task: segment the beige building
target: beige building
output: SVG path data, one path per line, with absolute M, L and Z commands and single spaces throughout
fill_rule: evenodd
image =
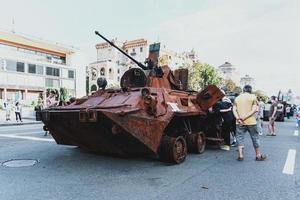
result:
M 160 57 L 160 65 L 167 65 L 173 70 L 180 68 L 185 67 L 191 66 L 194 62 L 199 62 L 199 59 L 197 55 L 194 50 L 189 51 L 191 52 L 186 52 L 180 53 L 173 51 L 163 46 L 162 48 L 161 46 Z
M 127 69 L 137 66 L 131 60 L 121 53 L 116 49 L 105 42 L 106 43 L 100 43 L 96 45 L 97 55 L 97 61 L 90 64 L 88 68 L 89 84 L 89 91 L 93 91 L 97 86 L 97 79 L 100 77 L 105 77 L 108 82 L 109 87 L 115 86 L 119 86 L 119 84 L 121 77 Z M 143 39 L 132 40 L 132 41 L 121 42 L 116 39 L 113 39 L 112 42 L 123 50 L 128 54 L 138 61 L 143 63 L 148 55 L 148 44 L 147 40 Z
M 218 72 L 221 77 L 225 80 L 231 80 L 238 85 L 240 84 L 240 75 L 238 71 L 231 63 L 227 62 L 225 62 L 225 63 L 218 67 Z
M 36 101 L 39 93 L 44 92 L 48 88 L 54 88 L 59 89 L 61 86 L 67 88 L 71 96 L 83 96 L 85 93 L 85 80 L 83 60 L 78 50 L 54 43 L 48 42 L 14 33 L 6 32 L 0 32 L 0 98 L 2 101 L 6 100 L 19 101 L 25 104 L 29 104 L 33 101 Z

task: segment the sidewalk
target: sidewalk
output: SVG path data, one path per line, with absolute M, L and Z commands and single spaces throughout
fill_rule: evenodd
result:
M 16 121 L 14 112 L 11 113 L 10 121 L 6 121 L 5 119 L 6 119 L 5 115 L 5 111 L 1 110 L 0 111 L 0 127 L 3 126 L 9 126 L 22 125 L 35 124 L 39 124 L 43 123 L 40 121 L 36 121 L 34 116 L 33 115 L 29 115 L 23 116 L 22 121 L 24 122 L 18 122 Z
M 1 120 L 0 123 L 0 127 L 3 126 L 11 126 L 22 125 L 37 124 L 42 124 L 42 122 L 40 121 L 38 121 L 30 119 L 25 119 L 21 120 L 24 122 L 16 122 L 14 118 L 13 120 L 9 121 L 5 121 Z

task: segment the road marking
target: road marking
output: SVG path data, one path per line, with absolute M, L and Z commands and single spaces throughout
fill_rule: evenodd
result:
M 15 135 L 24 135 L 28 134 L 26 135 L 35 134 L 41 134 L 45 132 L 46 131 L 40 130 L 36 131 L 32 131 L 26 132 L 28 131 L 16 132 L 17 131 L 9 132 L 1 132 L 0 130 L 0 136 L 1 134 L 8 135 L 10 134 Z
M 296 150 L 294 149 L 289 149 L 287 157 L 284 168 L 283 169 L 282 173 L 292 175 L 294 174 L 295 159 L 296 155 Z
M 8 133 L 3 135 L 15 135 L 19 136 L 22 135 L 38 135 L 36 134 L 40 135 L 44 135 L 45 131 L 38 131 L 34 132 L 19 132 L 21 133 L 16 132 Z M 3 133 L 0 133 L 0 137 L 2 134 Z
M 294 136 L 298 136 L 299 135 L 299 131 L 297 130 L 294 131 Z
M 12 138 L 21 139 L 29 140 L 38 141 L 54 142 L 56 141 L 53 139 L 41 138 L 29 136 L 22 136 L 16 135 L 4 134 L 0 134 L 0 137 Z

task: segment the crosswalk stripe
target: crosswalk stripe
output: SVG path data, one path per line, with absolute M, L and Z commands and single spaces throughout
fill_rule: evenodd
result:
M 294 149 L 289 149 L 287 157 L 282 173 L 290 175 L 293 175 L 294 173 L 295 160 L 296 156 L 296 150 Z

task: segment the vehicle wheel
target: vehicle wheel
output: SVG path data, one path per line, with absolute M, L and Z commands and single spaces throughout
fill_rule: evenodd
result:
M 162 140 L 160 148 L 159 156 L 162 162 L 168 162 L 178 164 L 182 163 L 185 159 L 187 154 L 187 148 L 186 139 L 185 141 L 184 137 L 180 136 L 176 138 L 174 137 L 165 136 Z
M 205 136 L 203 132 L 198 132 L 200 133 L 193 133 L 188 135 L 187 137 L 187 141 L 188 151 L 192 153 L 202 154 L 205 150 L 206 144 Z

